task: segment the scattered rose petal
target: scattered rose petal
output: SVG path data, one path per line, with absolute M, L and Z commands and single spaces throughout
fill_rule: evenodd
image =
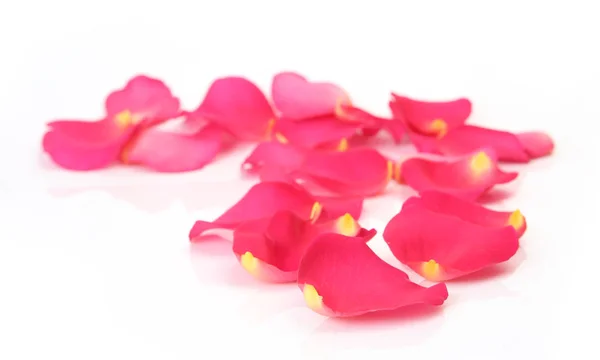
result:
M 277 212 L 286 210 L 290 211 L 300 218 L 314 222 L 329 220 L 332 216 L 324 206 L 301 187 L 293 184 L 281 182 L 262 182 L 253 186 L 240 200 L 214 221 L 196 221 L 189 234 L 189 239 L 196 242 L 204 232 L 213 229 L 234 229 L 244 222 L 271 217 Z M 339 204 L 332 210 L 340 211 Z M 351 203 L 353 211 L 357 207 Z
M 106 167 L 117 161 L 123 148 L 133 133 L 134 128 L 130 126 L 121 127 L 118 123 L 109 118 L 98 121 L 85 121 L 67 120 L 55 121 L 48 124 L 49 128 L 42 140 L 42 146 L 44 150 L 56 164 L 66 169 L 84 171 L 98 169 Z
M 368 138 L 378 135 L 381 130 L 381 128 L 377 127 L 368 127 L 361 129 L 360 134 L 361 135 L 366 138 Z M 402 126 L 403 132 L 404 130 L 404 126 Z
M 395 309 L 411 305 L 419 304 L 442 305 L 447 298 L 448 294 L 445 284 L 439 284 L 426 288 L 411 282 L 405 273 L 381 260 L 369 247 L 362 238 L 344 236 L 337 234 L 325 234 L 320 236 L 309 246 L 300 263 L 298 274 L 298 284 L 303 293 L 306 304 L 314 311 L 325 316 L 340 317 L 355 316 L 370 312 Z
M 335 108 L 341 104 L 351 104 L 350 98 L 345 91 L 336 85 L 325 82 L 311 82 L 301 75 L 293 72 L 283 72 L 274 76 L 271 89 L 272 98 L 275 105 L 283 117 L 293 120 L 303 120 L 335 114 Z
M 390 181 L 397 167 L 393 162 L 387 159 L 375 149 L 366 147 L 355 148 L 344 151 L 314 150 L 302 150 L 289 144 L 263 143 L 258 146 L 244 162 L 243 166 L 248 172 L 261 174 L 261 180 L 286 178 L 290 181 L 300 180 L 309 188 L 318 188 L 324 190 L 328 193 L 346 196 L 358 196 L 362 197 L 381 193 Z
M 193 240 L 207 230 L 219 228 L 229 229 L 233 229 L 242 223 L 248 221 L 271 217 L 278 211 L 287 210 L 292 211 L 301 218 L 316 221 L 319 216 L 322 209 L 322 205 L 314 200 L 308 193 L 297 187 L 286 183 L 270 182 L 263 182 L 253 186 L 238 202 L 215 220 L 211 222 L 199 220 L 194 225 L 190 232 L 190 240 Z
M 297 73 L 285 72 L 276 75 L 273 79 L 272 88 L 272 96 L 275 104 L 281 113 L 281 117 L 287 120 L 279 127 L 278 132 L 291 142 L 300 145 L 312 148 L 327 142 L 336 141 L 353 136 L 360 128 L 366 136 L 373 136 L 381 130 L 389 132 L 397 143 L 401 141 L 404 133 L 404 124 L 398 120 L 380 118 L 352 105 L 351 101 L 347 93 L 338 86 L 331 83 L 313 83 Z M 312 138 L 313 144 L 302 145 Z M 302 124 L 287 124 L 302 120 Z M 310 124 L 305 124 L 304 121 L 314 121 Z M 339 133 L 345 133 L 342 135 L 334 136 Z M 304 133 L 297 133 L 303 129 Z M 322 120 L 318 122 L 314 122 L 318 119 Z M 290 134 L 295 138 L 290 138 Z
M 295 186 L 299 186 L 303 188 L 303 185 L 301 186 L 292 175 L 293 174 L 284 167 L 274 166 L 261 166 L 258 171 L 254 171 L 251 167 L 246 173 L 253 175 L 257 174 L 261 182 L 282 182 L 292 184 Z
M 397 143 L 401 142 L 405 133 L 405 126 L 403 122 L 395 119 L 389 119 L 378 117 L 354 106 L 340 106 L 336 114 L 337 118 L 344 121 L 358 123 L 362 125 L 361 134 L 368 137 L 376 135 L 379 131 L 383 130 L 387 132 L 392 136 L 393 140 Z
M 551 154 L 554 150 L 554 142 L 552 138 L 547 134 L 542 132 L 523 132 L 516 135 L 531 159 L 543 157 Z
M 424 135 L 443 136 L 449 131 L 463 125 L 470 115 L 472 110 L 472 105 L 469 99 L 463 98 L 451 101 L 441 102 L 421 101 L 398 95 L 392 93 L 392 99 L 389 104 L 395 118 L 403 121 L 414 131 Z
M 390 220 L 384 231 L 383 236 L 390 249 L 396 258 L 427 279 L 433 281 L 443 281 L 455 278 L 478 271 L 486 267 L 506 261 L 514 255 L 519 247 L 519 235 L 513 226 L 495 227 L 484 226 L 447 213 L 434 211 L 429 208 L 421 201 L 412 201 L 409 206 L 404 206 L 398 215 Z
M 419 158 L 414 158 L 404 161 L 400 167 L 400 181 L 419 192 L 434 190 L 452 194 L 461 198 L 469 200 L 475 200 L 496 185 L 507 183 L 515 179 L 518 174 L 514 172 L 503 172 L 499 168 L 493 151 L 486 149 L 459 158 L 448 160 L 435 160 Z
M 172 95 L 171 90 L 160 80 L 143 75 L 139 75 L 129 80 L 122 89 L 112 92 L 106 99 L 105 105 L 107 117 L 115 120 L 121 127 L 125 127 L 129 125 L 135 125 L 142 122 L 149 126 L 180 116 L 180 102 L 178 98 Z
M 226 77 L 215 80 L 211 85 L 201 105 L 194 111 L 188 115 L 188 122 L 208 121 L 228 130 L 239 139 L 251 141 L 267 139 L 275 118 L 273 110 L 269 102 L 261 90 L 253 82 L 241 77 Z
M 518 134 L 469 125 L 465 125 L 448 132 L 444 137 L 438 140 L 428 149 L 421 149 L 420 151 L 432 150 L 430 152 L 453 156 L 460 156 L 475 151 L 480 148 L 487 147 L 493 149 L 500 161 L 515 162 L 527 162 L 532 159 L 548 155 L 552 152 L 554 147 L 552 139 L 548 135 L 538 132 L 531 132 Z
M 304 163 L 306 152 L 292 146 L 275 142 L 266 142 L 258 145 L 255 149 L 243 163 L 242 166 L 243 170 L 250 174 L 258 174 L 262 182 L 283 182 L 302 189 L 307 192 L 306 187 L 311 185 L 304 183 L 302 185 L 297 181 L 297 177 L 302 178 L 299 171 Z M 313 196 L 315 200 L 322 204 L 327 210 L 328 214 L 333 217 L 347 213 L 358 218 L 362 211 L 364 196 L 347 194 L 341 197 L 337 194 L 333 196 Z
M 458 197 L 445 193 L 437 191 L 427 191 L 420 193 L 420 197 L 413 197 L 405 201 L 404 206 L 409 206 L 414 202 L 419 202 L 430 210 L 439 213 L 457 217 L 467 222 L 487 227 L 502 228 L 508 226 L 514 227 L 520 238 L 526 230 L 527 226 L 526 220 L 519 209 L 511 212 L 504 212 L 491 210 L 475 202 L 462 199 Z
M 319 235 L 327 233 L 337 233 L 349 236 L 354 236 L 362 238 L 366 241 L 370 240 L 375 234 L 375 230 L 368 230 L 361 227 L 349 213 L 338 218 L 326 222 L 316 223 L 302 219 L 288 211 L 280 211 L 270 218 L 265 218 L 243 223 L 235 229 L 233 239 L 233 250 L 244 269 L 260 280 L 271 282 L 288 282 L 296 280 L 299 263 L 307 248 Z
M 209 126 L 196 133 L 182 133 L 165 130 L 158 127 L 154 127 L 140 133 L 131 143 L 126 152 L 123 153 L 122 160 L 128 164 L 140 164 L 160 172 L 182 172 L 200 169 L 213 160 L 222 148 L 223 144 L 223 137 L 227 135 L 223 130 L 215 126 Z
M 275 167 L 285 174 L 289 173 L 300 168 L 304 161 L 305 151 L 297 147 L 275 141 L 276 142 L 263 142 L 257 145 L 250 155 L 246 158 L 242 164 L 242 169 L 249 174 L 258 174 L 266 167 L 270 168 Z
M 339 121 L 335 116 L 331 115 L 298 122 L 282 118 L 275 122 L 273 129 L 273 136 L 274 140 L 284 143 L 288 143 L 305 148 L 312 149 L 330 145 L 333 143 L 338 144 L 356 135 L 362 124 L 356 123 Z
M 393 175 L 394 164 L 373 148 L 362 147 L 340 152 L 334 151 L 314 151 L 308 152 L 302 165 L 295 174 L 300 178 L 336 194 L 350 196 L 367 196 L 379 194 L 384 190 Z
M 439 142 L 437 138 L 432 136 L 422 135 L 412 131 L 407 132 L 410 143 L 416 148 L 418 152 L 423 153 L 440 154 L 439 147 Z
M 319 196 L 314 196 L 315 200 L 321 204 L 326 211 L 326 217 L 325 215 L 319 219 L 335 219 L 347 213 L 354 218 L 358 219 L 362 213 L 364 198 L 362 197 L 353 197 L 349 196 L 341 197 Z

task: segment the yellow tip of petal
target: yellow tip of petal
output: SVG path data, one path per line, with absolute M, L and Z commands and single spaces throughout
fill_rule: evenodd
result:
M 388 159 L 387 168 L 387 180 L 389 181 L 393 179 L 394 180 L 398 182 L 402 181 L 401 180 L 400 176 L 401 164 L 399 163 L 394 163 L 393 161 L 389 160 Z
M 429 280 L 433 281 L 437 279 L 439 275 L 440 271 L 440 265 L 434 260 L 432 259 L 427 262 L 424 262 L 421 269 L 422 271 L 422 276 Z
M 131 149 L 131 145 L 126 145 L 120 153 L 119 156 L 119 160 L 124 164 L 128 164 L 129 162 L 129 154 Z
M 305 284 L 303 288 L 303 293 L 305 302 L 309 308 L 316 312 L 320 312 L 323 307 L 323 300 L 322 296 L 320 296 L 315 287 L 309 284 Z
M 349 146 L 348 142 L 349 141 L 345 138 L 341 140 L 336 149 L 338 151 L 345 151 L 347 150 Z
M 334 110 L 334 114 L 339 118 L 345 118 L 347 114 L 346 113 L 343 108 L 343 106 L 351 106 L 352 104 L 351 100 L 347 94 L 343 94 L 345 95 L 340 96 L 337 98 Z
M 509 225 L 512 226 L 517 230 L 518 230 L 524 226 L 524 218 L 520 210 L 515 210 L 510 216 L 508 222 Z
M 312 207 L 310 215 L 310 219 L 313 223 L 314 222 L 318 219 L 320 215 L 322 210 L 322 206 L 319 202 L 315 202 Z
M 431 123 L 429 127 L 430 130 L 436 134 L 438 138 L 440 138 L 446 135 L 448 129 L 448 125 L 447 124 L 443 119 L 436 119 L 431 122 Z
M 259 268 L 259 259 L 255 258 L 251 252 L 246 252 L 241 256 L 240 260 L 242 267 L 248 272 L 253 275 L 256 275 Z
M 394 180 L 395 180 L 399 183 L 400 183 L 402 179 L 401 178 L 401 165 L 400 163 L 396 163 L 394 167 L 394 172 L 393 176 Z
M 127 127 L 133 123 L 134 119 L 132 113 L 128 110 L 123 110 L 114 116 L 114 120 L 117 124 L 119 127 L 123 128 Z
M 275 119 L 270 119 L 267 126 L 266 133 L 266 138 L 269 139 L 272 137 L 272 134 L 276 121 Z
M 345 214 L 337 219 L 336 225 L 338 233 L 347 236 L 354 236 L 359 233 L 360 228 L 354 218 L 348 213 Z
M 479 152 L 471 158 L 470 165 L 471 170 L 475 175 L 479 175 L 491 169 L 492 165 L 492 161 L 488 155 L 484 152 Z
M 345 116 L 345 112 L 342 107 L 343 102 L 339 99 L 338 99 L 335 106 L 334 111 L 334 115 L 339 118 L 343 118 Z
M 285 136 L 278 132 L 279 133 L 275 133 L 274 137 L 276 141 L 277 141 L 283 144 L 287 144 L 288 142 L 287 138 Z

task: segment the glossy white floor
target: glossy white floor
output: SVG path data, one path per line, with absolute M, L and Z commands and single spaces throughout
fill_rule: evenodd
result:
M 0 182 L 0 359 L 218 359 L 239 356 L 254 359 L 349 359 L 370 357 L 381 359 L 567 359 L 589 350 L 584 358 L 592 358 L 594 330 L 586 330 L 587 323 L 597 324 L 595 277 L 597 273 L 599 180 L 597 134 L 600 69 L 595 36 L 600 30 L 590 1 L 506 1 L 494 5 L 480 1 L 250 1 L 188 2 L 86 1 L 16 1 L 0 5 L 0 114 L 3 126 L 0 136 L 2 175 Z M 213 218 L 245 192 L 253 182 L 240 179 L 239 164 L 250 148 L 243 148 L 194 174 L 168 175 L 122 168 L 88 173 L 72 173 L 55 168 L 40 154 L 39 143 L 46 121 L 55 118 L 99 117 L 104 95 L 139 71 L 163 78 L 190 108 L 198 104 L 211 78 L 231 74 L 244 74 L 268 89 L 271 74 L 284 69 L 298 70 L 314 78 L 335 81 L 346 87 L 360 105 L 385 115 L 389 90 L 434 100 L 469 95 L 476 107 L 471 122 L 513 130 L 544 129 L 553 135 L 557 145 L 555 156 L 520 167 L 520 179 L 509 188 L 515 195 L 491 206 L 500 209 L 520 208 L 530 223 L 518 255 L 502 269 L 449 284 L 450 298 L 442 309 L 353 321 L 322 318 L 305 307 L 297 287 L 259 284 L 244 273 L 225 242 L 212 242 L 190 248 L 186 235 L 195 218 Z M 388 195 L 368 201 L 362 223 L 381 229 L 411 191 L 393 186 Z M 386 260 L 396 264 L 378 236 L 372 245 Z M 388 155 L 405 156 L 408 148 L 397 148 L 381 145 Z

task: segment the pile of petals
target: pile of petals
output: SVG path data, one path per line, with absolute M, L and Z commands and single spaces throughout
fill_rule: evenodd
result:
M 162 81 L 139 75 L 106 98 L 106 115 L 98 121 L 52 121 L 43 140 L 43 148 L 58 165 L 71 170 L 92 170 L 118 163 L 145 166 L 157 171 L 176 172 L 200 169 L 237 142 L 257 142 L 255 146 L 240 164 L 242 174 L 258 180 L 239 201 L 217 218 L 196 221 L 189 233 L 190 242 L 200 242 L 217 229 L 226 231 L 232 242 L 232 253 L 245 271 L 260 281 L 297 284 L 307 307 L 324 316 L 345 317 L 421 304 L 432 306 L 442 305 L 448 297 L 446 282 L 504 263 L 516 254 L 528 225 L 520 210 L 498 211 L 483 206 L 480 201 L 484 195 L 514 180 L 519 174 L 502 168 L 505 162 L 525 163 L 552 153 L 555 144 L 546 133 L 535 131 L 514 133 L 467 124 L 472 110 L 471 101 L 463 98 L 444 102 L 432 102 L 413 99 L 392 93 L 389 105 L 391 116 L 383 118 L 355 106 L 347 91 L 332 83 L 311 81 L 297 73 L 283 72 L 274 76 L 269 98 L 251 81 L 240 77 L 227 77 L 214 80 L 198 107 L 192 111 L 181 110 L 179 101 Z M 393 267 L 371 250 L 370 242 L 379 231 L 363 227 L 360 223 L 364 200 L 390 191 L 389 183 L 409 187 L 414 193 L 379 233 L 400 264 Z M 407 139 L 418 152 L 414 156 L 403 159 L 386 157 L 369 144 L 369 139 L 380 134 L 398 145 Z

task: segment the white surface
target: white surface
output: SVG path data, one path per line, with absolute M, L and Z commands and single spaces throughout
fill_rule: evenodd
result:
M 225 359 L 235 356 L 253 359 L 554 359 L 591 358 L 596 350 L 599 194 L 598 125 L 600 114 L 600 56 L 597 45 L 600 27 L 593 1 L 327 1 L 40 1 L 20 1 L 0 4 L 0 117 L 2 121 L 0 161 L 3 169 L 0 185 L 0 359 Z M 450 297 L 443 310 L 412 317 L 355 322 L 325 319 L 305 308 L 296 286 L 266 286 L 247 277 L 224 243 L 211 243 L 190 250 L 186 235 L 195 218 L 215 216 L 245 192 L 251 183 L 239 180 L 238 166 L 244 153 L 229 156 L 199 172 L 182 175 L 164 175 L 119 168 L 84 174 L 61 171 L 41 160 L 39 145 L 45 122 L 54 118 L 96 117 L 101 114 L 103 96 L 139 71 L 163 78 L 188 107 L 196 106 L 211 79 L 228 74 L 244 74 L 267 88 L 273 73 L 286 69 L 298 70 L 314 78 L 340 82 L 364 107 L 385 114 L 389 90 L 416 97 L 439 98 L 468 95 L 476 104 L 472 122 L 515 130 L 544 129 L 556 138 L 556 155 L 523 167 L 515 196 L 493 206 L 500 209 L 521 208 L 530 226 L 522 242 L 522 252 L 509 264 L 513 270 L 491 279 L 449 285 Z M 367 202 L 363 223 L 381 228 L 398 209 L 404 197 L 396 195 Z M 390 260 L 379 237 L 376 247 Z

